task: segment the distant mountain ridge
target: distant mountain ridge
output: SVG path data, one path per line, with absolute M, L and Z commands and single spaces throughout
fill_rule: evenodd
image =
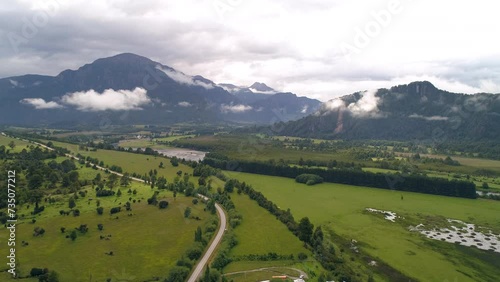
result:
M 421 140 L 426 139 L 438 142 L 455 139 L 465 140 L 470 139 L 477 140 L 481 139 L 498 140 L 500 136 L 500 95 L 482 93 L 471 95 L 451 93 L 437 88 L 429 82 L 423 81 L 403 85 L 395 86 L 389 89 L 380 89 L 373 91 L 358 92 L 331 100 L 323 104 L 317 112 L 301 119 L 284 123 L 277 134 L 291 136 L 333 139 L 378 139 L 401 140 Z
M 321 103 L 316 100 L 291 96 L 281 100 L 283 104 L 269 103 L 253 104 L 258 101 L 274 99 L 272 94 L 252 99 L 245 99 L 208 79 L 198 75 L 190 76 L 170 67 L 135 54 L 124 53 L 111 57 L 98 59 L 75 70 L 65 70 L 56 76 L 26 75 L 0 79 L 0 124 L 73 126 L 83 124 L 98 125 L 103 123 L 110 124 L 131 124 L 136 123 L 169 124 L 180 122 L 212 123 L 225 122 L 268 124 L 277 121 L 287 121 L 303 117 L 317 109 Z M 265 84 L 253 84 L 260 89 L 267 89 Z

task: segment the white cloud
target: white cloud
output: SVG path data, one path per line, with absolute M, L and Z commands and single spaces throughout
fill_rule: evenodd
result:
M 254 93 L 261 94 L 275 94 L 278 92 L 274 91 L 260 91 L 254 88 L 249 88 L 250 91 Z
M 183 102 L 179 102 L 178 105 L 182 107 L 191 107 L 192 105 L 192 104 L 186 101 L 181 101 Z
M 240 104 L 236 105 L 227 105 L 223 104 L 222 106 L 221 104 L 221 112 L 224 113 L 229 113 L 227 112 L 236 113 L 242 113 L 254 109 L 250 106 Z
M 347 108 L 354 116 L 361 117 L 373 117 L 371 118 L 379 117 L 383 117 L 378 108 L 378 103 L 380 98 L 376 96 L 377 90 L 369 90 L 362 93 L 362 97 L 357 102 L 349 104 Z
M 44 99 L 40 98 L 27 98 L 20 101 L 20 103 L 21 103 L 33 106 L 34 108 L 39 110 L 42 109 L 51 109 L 62 108 L 63 106 L 54 101 L 46 102 Z
M 301 113 L 305 114 L 306 112 L 307 114 L 308 107 L 309 109 L 308 105 L 304 105 L 301 111 Z
M 409 116 L 409 118 L 426 119 L 424 120 L 433 121 L 445 121 L 449 119 L 448 117 L 442 116 L 426 116 L 415 114 L 413 114 Z
M 171 70 L 160 67 L 162 66 L 157 66 L 156 68 L 164 73 L 173 80 L 181 84 L 189 85 L 194 86 L 198 86 L 202 87 L 206 89 L 212 89 L 215 87 L 211 84 L 209 84 L 202 81 L 196 80 L 192 77 L 181 72 Z
M 133 90 L 118 90 L 108 89 L 101 93 L 91 90 L 71 93 L 63 96 L 61 100 L 66 104 L 76 106 L 79 111 L 103 111 L 110 110 L 114 111 L 125 110 L 141 110 L 141 106 L 150 103 L 151 101 L 147 95 L 147 91 L 142 88 L 136 88 Z

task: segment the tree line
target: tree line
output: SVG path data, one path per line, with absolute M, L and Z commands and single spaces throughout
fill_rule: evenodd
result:
M 252 161 L 235 161 L 205 157 L 203 163 L 212 167 L 226 170 L 252 173 L 266 175 L 294 178 L 302 174 L 314 174 L 320 176 L 326 182 L 338 183 L 352 185 L 362 186 L 385 189 L 390 189 L 428 194 L 467 198 L 475 199 L 477 197 L 475 184 L 471 182 L 456 180 L 449 180 L 441 178 L 435 178 L 419 175 L 385 174 L 346 169 L 326 169 L 316 168 L 294 167 L 286 165 Z

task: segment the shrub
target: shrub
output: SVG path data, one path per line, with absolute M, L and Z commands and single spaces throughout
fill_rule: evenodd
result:
M 317 175 L 313 174 L 300 174 L 302 175 L 298 175 L 295 179 L 295 181 L 299 183 L 303 183 L 308 185 L 312 185 L 316 184 L 321 183 L 323 182 L 323 178 Z
M 101 215 L 102 215 L 104 210 L 103 207 L 99 207 L 96 209 L 98 214 Z
M 121 211 L 121 207 L 113 207 L 112 209 L 111 207 L 110 214 L 114 214 L 119 212 Z
M 307 259 L 308 257 L 306 254 L 301 252 L 301 253 L 298 254 L 298 259 L 302 261 Z
M 160 201 L 159 204 L 159 208 L 162 209 L 163 209 L 167 208 L 169 203 L 167 202 L 169 201 Z

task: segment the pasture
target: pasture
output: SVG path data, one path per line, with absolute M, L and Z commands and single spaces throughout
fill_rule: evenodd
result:
M 6 147 L 6 150 L 11 150 L 11 152 L 20 152 L 28 146 L 31 145 L 33 145 L 28 142 L 13 138 L 1 135 L 0 136 L 0 146 L 2 146 L 2 145 Z M 13 141 L 15 146 L 13 149 L 9 147 L 9 144 Z
M 311 186 L 296 183 L 293 179 L 242 173 L 226 172 L 229 176 L 250 184 L 283 209 L 290 208 L 296 220 L 308 215 L 315 225 L 326 225 L 345 238 L 358 240 L 360 247 L 369 254 L 399 270 L 409 276 L 424 281 L 472 281 L 476 280 L 491 281 L 500 276 L 499 264 L 500 254 L 427 239 L 419 234 L 408 231 L 408 226 L 421 223 L 429 225 L 437 224 L 446 218 L 457 219 L 476 224 L 492 230 L 496 234 L 500 234 L 500 202 L 479 199 L 473 200 L 395 191 L 328 183 Z M 393 222 L 364 211 L 367 207 L 396 212 L 403 219 Z
M 147 205 L 146 199 L 152 195 L 151 187 L 138 183 L 132 183 L 130 187 L 116 188 L 122 190 L 122 196 L 95 198 L 90 187 L 86 188 L 89 194 L 76 200 L 76 208 L 81 211 L 81 216 L 60 215 L 58 210 L 68 210 L 68 196 L 55 196 L 58 201 L 52 204 L 44 203 L 46 210 L 37 217 L 30 215 L 27 205 L 20 206 L 18 213 L 26 215 L 17 225 L 17 255 L 22 276 L 28 275 L 31 268 L 35 267 L 42 268 L 46 267 L 59 273 L 60 281 L 105 281 L 108 277 L 115 281 L 141 281 L 158 277 L 165 277 L 176 262 L 193 244 L 193 235 L 196 228 L 215 216 L 203 211 L 203 204 L 193 205 L 192 198 L 180 195 L 174 200 L 171 192 L 161 192 L 157 198 L 169 201 L 168 209 L 161 210 L 155 206 Z M 127 212 L 123 207 L 121 212 L 110 215 L 110 208 L 121 206 L 130 198 L 137 201 L 131 204 L 132 210 Z M 87 224 L 89 230 L 85 234 L 79 232 L 75 241 L 65 237 L 82 224 Z M 201 220 L 186 219 L 183 215 L 184 209 L 189 206 L 192 210 L 192 216 L 199 216 Z M 43 227 L 46 231 L 42 236 L 33 236 L 34 227 Z M 104 215 L 98 215 L 96 211 L 96 200 L 100 200 L 100 206 L 104 208 Z M 8 234 L 6 229 L 0 229 L 0 240 L 4 241 Z M 127 194 L 128 189 L 137 190 L 137 195 Z M 8 276 L 3 272 L 0 277 L 3 282 Z M 103 224 L 103 231 L 98 231 L 97 224 Z M 27 246 L 22 246 L 21 241 L 29 242 Z M 61 232 L 60 227 L 66 228 L 65 234 Z M 36 222 L 32 223 L 32 218 L 36 218 Z

